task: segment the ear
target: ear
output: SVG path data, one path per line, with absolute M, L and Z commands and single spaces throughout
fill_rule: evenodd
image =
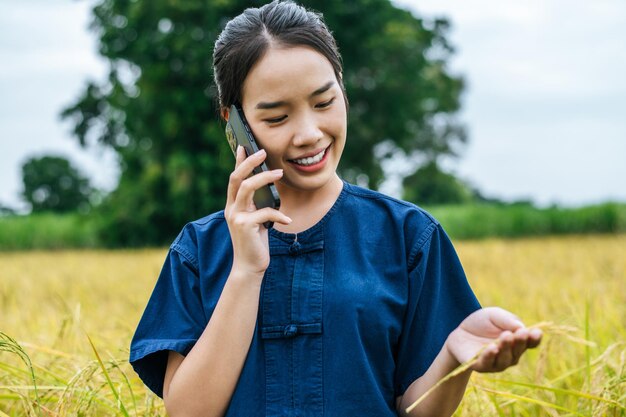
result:
M 229 109 L 226 107 L 222 107 L 220 111 L 221 117 L 227 122 L 229 118 Z

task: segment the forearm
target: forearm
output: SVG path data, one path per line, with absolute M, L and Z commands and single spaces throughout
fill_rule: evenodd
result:
M 220 416 L 224 415 L 236 386 L 249 350 L 256 322 L 261 284 L 262 279 L 250 279 L 240 276 L 235 272 L 231 272 L 216 307 L 208 324 L 198 341 L 180 365 L 171 380 L 165 398 L 166 407 L 170 416 Z
M 439 353 L 425 374 L 412 383 L 407 389 L 401 399 L 398 411 L 398 416 L 425 417 L 448 417 L 452 415 L 461 401 L 472 371 L 466 371 L 450 379 L 429 394 L 410 414 L 406 414 L 405 410 L 422 396 L 426 392 L 457 367 L 459 364 L 450 354 L 445 345 Z

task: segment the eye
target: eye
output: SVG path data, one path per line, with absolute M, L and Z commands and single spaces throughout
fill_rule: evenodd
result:
M 335 98 L 336 97 L 334 97 L 329 100 L 325 102 L 320 103 L 315 106 L 317 108 L 324 108 L 328 107 L 334 102 Z
M 262 120 L 269 124 L 276 124 L 281 122 L 287 118 L 286 114 L 282 116 L 276 118 L 266 119 Z

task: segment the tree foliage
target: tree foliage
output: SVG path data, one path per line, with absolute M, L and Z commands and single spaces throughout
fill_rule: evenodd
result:
M 247 7 L 261 6 L 263 1 L 221 0 L 217 1 L 133 0 L 104 0 L 94 7 L 92 28 L 100 40 L 100 53 L 111 64 L 108 79 L 102 82 L 89 82 L 80 97 L 62 113 L 74 122 L 74 134 L 83 145 L 99 143 L 117 150 L 122 160 L 122 174 L 118 188 L 104 205 L 108 218 L 103 227 L 109 242 L 115 244 L 161 244 L 171 241 L 184 222 L 224 207 L 227 180 L 235 162 L 224 138 L 223 124 L 218 120 L 211 68 L 213 43 L 227 21 Z M 387 0 L 306 0 L 299 3 L 323 13 L 338 42 L 344 61 L 344 78 L 350 103 L 348 140 L 339 173 L 346 179 L 367 178 L 370 187 L 376 188 L 383 179 L 382 163 L 373 150 L 382 142 L 392 143 L 394 149 L 410 155 L 420 151 L 435 161 L 440 155 L 454 154 L 457 146 L 465 141 L 464 131 L 454 118 L 463 84 L 462 80 L 447 73 L 446 62 L 452 50 L 444 37 L 449 24 L 444 20 L 426 22 L 406 11 L 395 7 Z
M 475 191 L 461 181 L 453 175 L 442 171 L 436 162 L 432 161 L 421 167 L 413 174 L 405 178 L 403 184 L 404 193 L 403 198 L 408 201 L 423 205 L 458 204 L 468 203 L 476 200 Z
M 65 158 L 53 156 L 29 158 L 22 166 L 22 172 L 23 188 L 22 197 L 31 206 L 32 212 L 66 212 L 90 209 L 90 198 L 94 191 L 90 185 L 89 180 L 80 173 Z

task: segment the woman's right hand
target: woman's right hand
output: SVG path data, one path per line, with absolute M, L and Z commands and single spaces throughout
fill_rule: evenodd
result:
M 225 215 L 232 241 L 234 254 L 232 270 L 250 276 L 255 276 L 262 278 L 270 262 L 268 235 L 268 231 L 262 224 L 266 222 L 273 222 L 287 225 L 291 223 L 291 219 L 277 210 L 269 207 L 257 210 L 253 200 L 254 191 L 266 185 L 278 181 L 283 175 L 283 170 L 273 170 L 250 176 L 254 168 L 262 163 L 266 157 L 266 152 L 262 150 L 246 158 L 244 147 L 238 146 L 236 157 L 236 166 L 229 179 Z

